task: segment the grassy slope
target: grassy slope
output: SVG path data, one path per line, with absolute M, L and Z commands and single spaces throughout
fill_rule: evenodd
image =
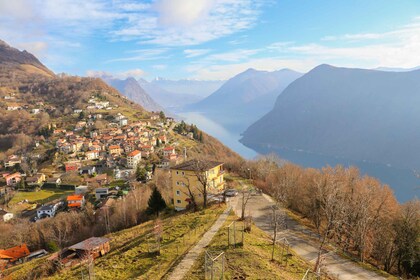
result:
M 244 240 L 244 247 L 230 248 L 227 247 L 227 231 L 226 226 L 238 218 L 232 213 L 226 222 L 224 227 L 219 231 L 208 248 L 211 251 L 224 251 L 226 256 L 226 270 L 223 279 L 302 279 L 305 272 L 309 267 L 307 263 L 291 252 L 292 256 L 288 260 L 288 264 L 286 268 L 285 263 L 280 264 L 280 259 L 281 249 L 280 245 L 276 246 L 276 254 L 275 261 L 271 261 L 271 254 L 272 246 L 268 235 L 253 225 L 250 233 L 245 233 Z M 186 279 L 204 279 L 204 255 L 202 255 L 187 276 Z
M 17 192 L 14 196 L 10 202 L 11 205 L 15 204 L 21 201 L 26 199 L 30 202 L 40 203 L 42 204 L 46 203 L 55 199 L 61 198 L 74 193 L 74 191 L 70 190 L 60 190 L 62 189 L 52 190 L 46 189 L 41 191 L 33 192 Z
M 152 256 L 148 254 L 148 242 L 147 234 L 151 233 L 154 223 L 150 221 L 141 225 L 109 235 L 112 240 L 111 245 L 112 250 L 109 254 L 102 258 L 97 259 L 95 263 L 95 276 L 99 279 L 130 279 L 140 277 L 140 279 L 160 279 L 173 264 L 194 244 L 199 240 L 202 235 L 214 222 L 223 210 L 223 208 L 215 207 L 204 211 L 195 213 L 181 214 L 174 217 L 170 217 L 162 220 L 163 229 L 164 231 L 163 236 L 162 247 L 160 256 Z M 87 267 L 76 267 L 72 269 L 50 278 L 53 279 L 76 279 L 80 278 L 83 269 L 85 276 L 87 272 Z

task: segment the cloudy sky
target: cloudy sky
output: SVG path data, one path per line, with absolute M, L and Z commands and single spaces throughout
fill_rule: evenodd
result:
M 420 1 L 416 0 L 238 0 L 20 0 L 0 0 L 0 39 L 20 49 L 25 49 L 35 54 L 49 67 L 56 72 L 84 75 L 105 72 L 121 77 L 133 76 L 149 79 L 159 76 L 173 79 L 190 78 L 206 80 L 215 79 L 226 79 L 248 68 L 267 70 L 289 68 L 305 72 L 319 64 L 325 63 L 341 66 L 368 68 L 385 67 L 412 68 L 420 65 Z

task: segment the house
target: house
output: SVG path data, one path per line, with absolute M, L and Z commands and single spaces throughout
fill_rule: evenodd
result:
M 7 160 L 4 162 L 4 166 L 7 167 L 12 167 L 16 165 L 17 164 L 21 164 L 21 158 L 19 156 L 15 155 L 10 155 L 12 156 L 9 156 Z
M 128 119 L 126 118 L 121 118 L 119 121 L 119 125 L 122 126 L 126 126 L 128 123 Z
M 7 222 L 12 219 L 13 219 L 14 216 L 13 213 L 8 212 L 0 208 L 0 220 L 4 220 L 2 221 Z
M 89 184 L 90 183 L 95 183 L 100 185 L 104 185 L 108 183 L 108 179 L 107 174 L 104 173 L 91 178 L 85 178 L 84 181 Z
M 175 210 L 183 210 L 187 208 L 191 202 L 188 187 L 192 191 L 197 203 L 202 203 L 202 195 L 200 191 L 203 189 L 203 181 L 206 185 L 208 194 L 216 194 L 222 192 L 224 187 L 224 180 L 223 176 L 224 174 L 223 163 L 211 161 L 199 160 L 189 160 L 171 168 L 171 181 L 174 197 Z
M 94 166 L 87 166 L 80 168 L 79 173 L 80 175 L 87 174 L 91 176 L 95 174 L 96 172 L 96 167 Z
M 176 152 L 174 147 L 170 146 L 166 147 L 163 150 L 163 155 L 165 158 L 169 158 L 172 155 L 176 155 Z
M 54 178 L 48 178 L 46 181 L 47 184 L 54 185 L 54 184 L 58 186 L 60 185 L 62 181 L 61 178 L 57 177 L 58 178 L 52 177 Z
M 88 191 L 88 186 L 81 185 L 75 188 L 75 194 L 78 195 L 83 195 L 87 193 Z
M 130 168 L 136 168 L 138 164 L 141 160 L 141 152 L 139 150 L 135 150 L 128 154 L 127 159 L 127 167 Z
M 109 193 L 109 189 L 107 188 L 98 188 L 96 189 L 95 190 L 95 194 L 96 200 L 100 200 L 107 197 Z
M 46 205 L 42 206 L 38 209 L 37 210 L 37 215 L 38 219 L 42 219 L 48 217 L 54 217 L 58 208 L 60 204 L 58 203 L 56 204 L 50 205 Z
M 23 262 L 26 257 L 30 255 L 30 252 L 26 244 L 22 244 L 22 245 L 14 247 L 8 249 L 4 249 L 4 250 L 0 249 L 0 268 L 2 268 L 2 264 L 7 267 L 8 265 L 19 262 Z
M 121 153 L 121 149 L 119 145 L 110 145 L 108 148 L 109 154 L 113 154 L 120 155 Z
M 110 239 L 102 237 L 92 237 L 69 247 L 68 250 L 75 252 L 80 257 L 92 256 L 94 259 L 96 258 L 104 255 L 110 251 Z
M 6 175 L 7 176 L 4 176 L 6 183 L 9 186 L 15 186 L 22 180 L 21 176 L 22 175 L 18 172 L 15 173 Z
M 38 173 L 33 176 L 27 177 L 26 180 L 25 180 L 28 185 L 33 186 L 40 186 L 45 182 L 46 178 L 45 174 L 41 173 Z
M 67 197 L 67 204 L 68 208 L 73 209 L 79 209 L 84 207 L 85 201 L 84 196 L 82 195 L 71 195 Z
M 66 162 L 64 163 L 65 171 L 67 172 L 78 171 L 78 169 L 79 169 L 81 165 L 80 162 Z
M 92 150 L 87 152 L 86 151 L 85 155 L 88 160 L 92 160 L 100 158 L 99 157 L 99 151 L 97 150 Z

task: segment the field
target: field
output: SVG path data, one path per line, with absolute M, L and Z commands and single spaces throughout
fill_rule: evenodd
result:
M 293 251 L 289 250 L 286 266 L 286 249 L 284 253 L 281 258 L 282 248 L 279 244 L 275 248 L 275 256 L 274 261 L 271 261 L 271 256 L 272 248 L 271 241 L 268 235 L 253 225 L 250 233 L 244 233 L 244 245 L 234 248 L 232 245 L 228 247 L 227 238 L 227 226 L 234 221 L 238 219 L 234 214 L 231 214 L 223 227 L 219 231 L 208 248 L 209 251 L 217 254 L 221 252 L 225 253 L 225 269 L 223 279 L 291 279 L 301 279 L 309 267 L 308 263 L 299 258 Z M 204 279 L 205 272 L 204 270 L 205 258 L 203 253 L 185 279 L 191 279 L 193 280 Z M 237 222 L 238 225 L 242 224 Z
M 20 191 L 16 193 L 10 202 L 10 205 L 14 205 L 23 200 L 27 199 L 29 202 L 34 203 L 44 204 L 56 199 L 67 196 L 75 192 L 72 190 L 63 190 L 57 189 L 55 190 L 45 189 L 43 190 L 31 192 L 24 192 Z

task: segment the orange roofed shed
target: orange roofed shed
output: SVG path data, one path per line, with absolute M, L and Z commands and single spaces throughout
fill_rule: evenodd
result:
M 22 258 L 27 257 L 30 253 L 30 252 L 26 244 L 22 244 L 22 245 L 3 250 L 1 248 L 0 251 L 0 259 L 7 259 L 11 262 L 14 262 Z

